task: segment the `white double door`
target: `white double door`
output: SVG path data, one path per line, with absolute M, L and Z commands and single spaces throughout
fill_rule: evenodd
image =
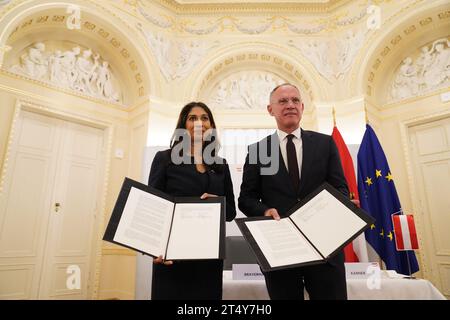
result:
M 0 299 L 89 299 L 89 279 L 92 275 L 93 251 L 95 245 L 98 210 L 97 204 L 103 160 L 103 151 L 104 131 L 99 129 L 26 111 L 21 111 L 15 130 L 9 158 L 5 161 L 6 171 L 3 189 L 0 193 Z

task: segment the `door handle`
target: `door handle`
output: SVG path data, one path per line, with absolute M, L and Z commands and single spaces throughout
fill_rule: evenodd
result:
M 55 209 L 54 209 L 56 213 L 58 213 L 61 206 L 62 205 L 58 202 L 56 203 L 55 204 Z

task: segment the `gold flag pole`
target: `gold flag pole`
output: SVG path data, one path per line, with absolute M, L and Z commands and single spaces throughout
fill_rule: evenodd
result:
M 333 122 L 334 127 L 336 127 L 336 118 L 335 109 L 333 106 L 332 110 Z

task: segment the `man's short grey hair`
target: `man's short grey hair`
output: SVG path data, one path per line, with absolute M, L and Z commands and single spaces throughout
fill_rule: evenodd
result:
M 293 85 L 295 84 L 287 83 L 283 83 L 279 85 L 278 85 L 270 92 L 269 101 L 271 101 L 273 93 L 279 88 L 285 86 L 289 86 L 293 87 L 299 91 L 300 94 L 300 91 L 297 86 Z

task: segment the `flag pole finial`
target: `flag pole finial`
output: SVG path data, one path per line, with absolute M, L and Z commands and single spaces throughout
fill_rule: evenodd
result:
M 333 106 L 332 110 L 333 122 L 334 127 L 336 127 L 336 116 L 335 109 Z

